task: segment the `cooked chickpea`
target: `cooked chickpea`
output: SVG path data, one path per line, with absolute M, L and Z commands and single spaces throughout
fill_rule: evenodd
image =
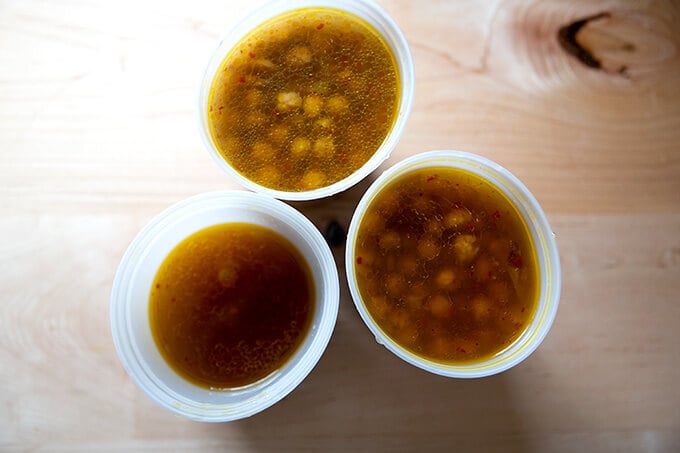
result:
M 440 317 L 445 317 L 451 314 L 452 310 L 452 303 L 448 298 L 440 294 L 438 294 L 431 297 L 428 304 L 430 312 L 435 316 Z
M 288 52 L 287 59 L 288 63 L 296 65 L 300 65 L 305 64 L 311 62 L 312 58 L 312 53 L 310 49 L 304 46 L 295 46 Z
M 328 129 L 330 129 L 332 125 L 332 121 L 331 119 L 326 117 L 323 117 L 319 119 L 313 124 L 319 128 L 323 130 Z
M 334 115 L 336 115 L 344 113 L 348 110 L 349 104 L 347 100 L 344 96 L 332 96 L 328 101 L 326 105 L 327 111 Z
M 422 239 L 418 242 L 417 249 L 421 257 L 427 260 L 431 260 L 438 256 L 439 252 L 439 248 L 437 244 L 432 239 L 426 238 Z
M 258 58 L 252 61 L 252 63 L 253 67 L 260 70 L 270 70 L 275 68 L 275 64 L 270 60 L 265 58 Z
M 326 180 L 326 175 L 322 172 L 318 170 L 308 170 L 304 175 L 301 181 L 302 189 L 308 190 L 315 189 L 323 186 Z
M 429 221 L 426 227 L 426 231 L 430 234 L 435 237 L 440 237 L 443 231 L 443 224 L 440 220 L 436 219 L 432 219 L 434 220 Z
M 278 27 L 273 29 L 270 33 L 271 39 L 275 41 L 283 42 L 288 40 L 291 33 L 290 29 L 286 27 Z
M 409 290 L 405 297 L 405 301 L 407 306 L 411 309 L 419 309 L 423 307 L 426 298 L 428 294 L 428 291 L 424 285 L 420 285 L 409 289 Z
M 471 304 L 471 308 L 474 316 L 476 320 L 481 321 L 486 320 L 489 316 L 491 312 L 491 304 L 489 298 L 485 296 L 477 296 L 472 300 Z
M 295 92 L 282 92 L 277 95 L 277 110 L 280 112 L 289 112 L 298 109 L 302 104 L 302 100 L 299 94 Z
M 316 95 L 311 95 L 304 98 L 303 109 L 306 115 L 310 117 L 314 117 L 318 116 L 322 109 L 323 105 L 323 100 L 320 96 Z
M 314 154 L 320 157 L 330 157 L 333 153 L 335 149 L 335 145 L 332 138 L 328 136 L 326 136 L 318 139 L 314 142 L 313 147 Z
M 379 246 L 384 250 L 391 250 L 396 248 L 400 246 L 401 239 L 398 233 L 394 231 L 387 231 L 379 237 L 378 242 Z
M 454 251 L 459 261 L 463 263 L 466 263 L 470 261 L 478 254 L 479 248 L 477 241 L 474 235 L 468 234 L 458 236 L 455 240 L 454 245 Z
M 311 148 L 311 141 L 304 137 L 296 137 L 292 142 L 290 146 L 290 151 L 294 158 L 301 158 L 305 156 L 310 152 Z
M 455 272 L 451 268 L 447 269 L 442 269 L 437 275 L 435 280 L 437 285 L 441 288 L 446 289 L 450 288 L 455 283 L 456 279 Z
M 388 275 L 385 281 L 385 286 L 388 292 L 393 296 L 399 296 L 403 294 L 406 288 L 406 281 L 402 275 L 397 273 L 392 274 Z
M 343 83 L 349 81 L 352 75 L 352 73 L 350 69 L 346 68 L 337 73 L 337 80 Z
M 445 217 L 444 222 L 447 228 L 452 228 L 459 229 L 464 226 L 468 224 L 472 221 L 472 217 L 469 211 L 465 209 L 459 208 L 449 212 Z

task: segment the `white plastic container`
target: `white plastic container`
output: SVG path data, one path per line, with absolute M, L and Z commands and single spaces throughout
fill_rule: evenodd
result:
M 339 303 L 339 284 L 336 266 L 330 250 L 323 237 L 311 222 L 299 212 L 284 203 L 266 196 L 243 191 L 225 191 L 198 195 L 180 202 L 166 210 L 150 222 L 134 239 L 122 259 L 113 283 L 110 312 L 112 332 L 115 346 L 124 368 L 140 389 L 161 406 L 183 416 L 199 421 L 220 422 L 244 418 L 266 409 L 287 395 L 308 375 L 323 353 L 334 329 Z M 151 333 L 149 321 L 149 296 L 153 279 L 163 260 L 177 244 L 193 233 L 209 226 L 228 222 L 246 222 L 270 228 L 287 238 L 301 253 L 309 265 L 315 285 L 315 312 L 307 336 L 291 358 L 279 369 L 258 382 L 232 390 L 211 391 L 188 382 L 171 369 L 158 351 Z
M 536 199 L 519 180 L 503 167 L 481 156 L 458 151 L 432 151 L 413 156 L 402 161 L 387 170 L 371 185 L 362 198 L 354 214 L 349 228 L 346 246 L 346 272 L 351 293 L 356 307 L 365 323 L 375 336 L 377 341 L 403 360 L 424 370 L 447 377 L 466 378 L 475 378 L 493 375 L 513 367 L 529 356 L 541 343 L 550 329 L 558 308 L 561 286 L 561 272 L 558 252 L 554 236 L 547 219 Z M 522 335 L 507 348 L 492 358 L 477 363 L 461 365 L 447 365 L 423 358 L 402 347 L 388 336 L 372 318 L 365 306 L 359 291 L 355 271 L 356 258 L 354 254 L 358 228 L 367 209 L 377 194 L 396 179 L 418 169 L 443 166 L 464 169 L 485 179 L 507 196 L 522 215 L 529 229 L 536 251 L 540 275 L 540 283 L 538 305 L 535 315 Z
M 415 84 L 415 77 L 413 61 L 406 39 L 392 18 L 374 2 L 369 0 L 278 0 L 255 11 L 232 29 L 223 39 L 214 53 L 208 65 L 200 88 L 198 109 L 201 135 L 207 150 L 220 168 L 241 185 L 256 192 L 263 193 L 278 199 L 299 201 L 323 198 L 341 192 L 355 185 L 373 171 L 390 156 L 401 136 L 412 107 Z M 307 191 L 292 192 L 272 189 L 253 182 L 233 168 L 220 153 L 211 135 L 208 120 L 208 100 L 213 79 L 223 60 L 237 43 L 250 32 L 265 21 L 287 12 L 310 7 L 327 7 L 345 11 L 361 18 L 374 27 L 384 38 L 392 50 L 398 66 L 400 85 L 400 102 L 395 123 L 380 147 L 364 165 L 347 177 L 330 185 Z

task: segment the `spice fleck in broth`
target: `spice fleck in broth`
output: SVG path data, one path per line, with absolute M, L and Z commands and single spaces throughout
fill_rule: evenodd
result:
M 359 224 L 355 248 L 355 265 L 358 288 L 369 314 L 380 328 L 395 342 L 419 356 L 442 363 L 461 364 L 478 362 L 492 357 L 513 343 L 528 326 L 536 310 L 539 280 L 537 262 L 529 232 L 518 211 L 500 191 L 478 176 L 449 166 L 416 170 L 402 176 L 380 191 L 370 204 Z
M 291 12 L 272 19 L 248 34 L 227 56 L 218 70 L 212 84 L 208 104 L 208 120 L 212 137 L 221 155 L 243 176 L 263 186 L 278 190 L 295 192 L 316 189 L 344 179 L 365 164 L 381 145 L 394 123 L 399 102 L 399 80 L 396 62 L 388 45 L 373 27 L 358 17 L 342 11 L 328 8 L 309 8 Z
M 314 286 L 307 263 L 294 245 L 277 233 L 264 227 L 243 223 L 229 223 L 214 226 L 198 231 L 176 246 L 161 265 L 151 287 L 149 310 L 151 330 L 158 349 L 168 364 L 180 375 L 191 382 L 207 388 L 233 388 L 256 382 L 282 366 L 293 354 L 308 332 L 314 308 L 313 300 Z

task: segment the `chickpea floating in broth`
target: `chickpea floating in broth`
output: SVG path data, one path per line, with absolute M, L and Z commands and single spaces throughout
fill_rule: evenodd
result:
M 493 356 L 513 342 L 524 331 L 536 308 L 538 296 L 538 267 L 531 238 L 519 213 L 500 191 L 478 176 L 456 168 L 440 167 L 409 171 L 378 191 L 370 202 L 358 225 L 354 249 L 357 286 L 369 314 L 383 331 L 394 341 L 415 354 L 441 363 L 458 364 L 477 362 Z M 372 282 L 383 282 L 382 291 Z M 374 307 L 374 298 L 380 302 L 380 308 Z
M 308 190 L 320 187 L 324 185 L 326 179 L 326 175 L 322 171 L 316 170 L 311 170 L 306 172 L 302 179 L 301 183 L 304 190 Z
M 298 159 L 304 157 L 309 154 L 312 145 L 310 140 L 304 137 L 296 137 L 293 141 L 290 146 L 290 152 L 293 158 L 297 158 Z
M 313 149 L 315 155 L 321 157 L 327 157 L 333 154 L 335 147 L 333 140 L 330 136 L 325 136 L 318 139 L 314 142 Z
M 302 100 L 299 94 L 295 92 L 282 92 L 277 95 L 277 102 L 278 100 L 277 109 L 280 112 L 288 112 L 298 109 L 302 104 Z
M 323 99 L 318 95 L 311 95 L 305 98 L 303 108 L 306 115 L 310 117 L 315 117 L 319 115 L 322 109 L 323 105 Z

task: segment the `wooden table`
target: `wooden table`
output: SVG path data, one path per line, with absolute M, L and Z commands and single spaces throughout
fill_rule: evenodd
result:
M 383 169 L 414 153 L 434 149 L 462 149 L 497 160 L 523 180 L 543 205 L 557 236 L 563 270 L 563 292 L 557 318 L 544 344 L 520 366 L 492 378 L 468 381 L 440 378 L 405 364 L 376 343 L 354 309 L 342 274 L 342 297 L 337 327 L 326 353 L 309 377 L 281 403 L 250 419 L 226 424 L 202 424 L 181 419 L 157 407 L 136 388 L 118 361 L 109 330 L 109 296 L 116 267 L 127 245 L 146 222 L 172 203 L 200 192 L 239 187 L 213 164 L 199 137 L 196 115 L 198 86 L 206 63 L 226 29 L 263 1 L 120 2 L 88 1 L 7 1 L 0 3 L 0 407 L 0 451 L 160 450 L 165 451 L 680 451 L 680 5 L 675 1 L 480 1 L 380 2 L 401 26 L 412 48 L 417 72 L 416 100 L 403 138 Z M 294 204 L 322 228 L 333 219 L 346 226 L 367 182 L 346 193 L 323 201 Z M 342 270 L 342 249 L 334 250 Z

